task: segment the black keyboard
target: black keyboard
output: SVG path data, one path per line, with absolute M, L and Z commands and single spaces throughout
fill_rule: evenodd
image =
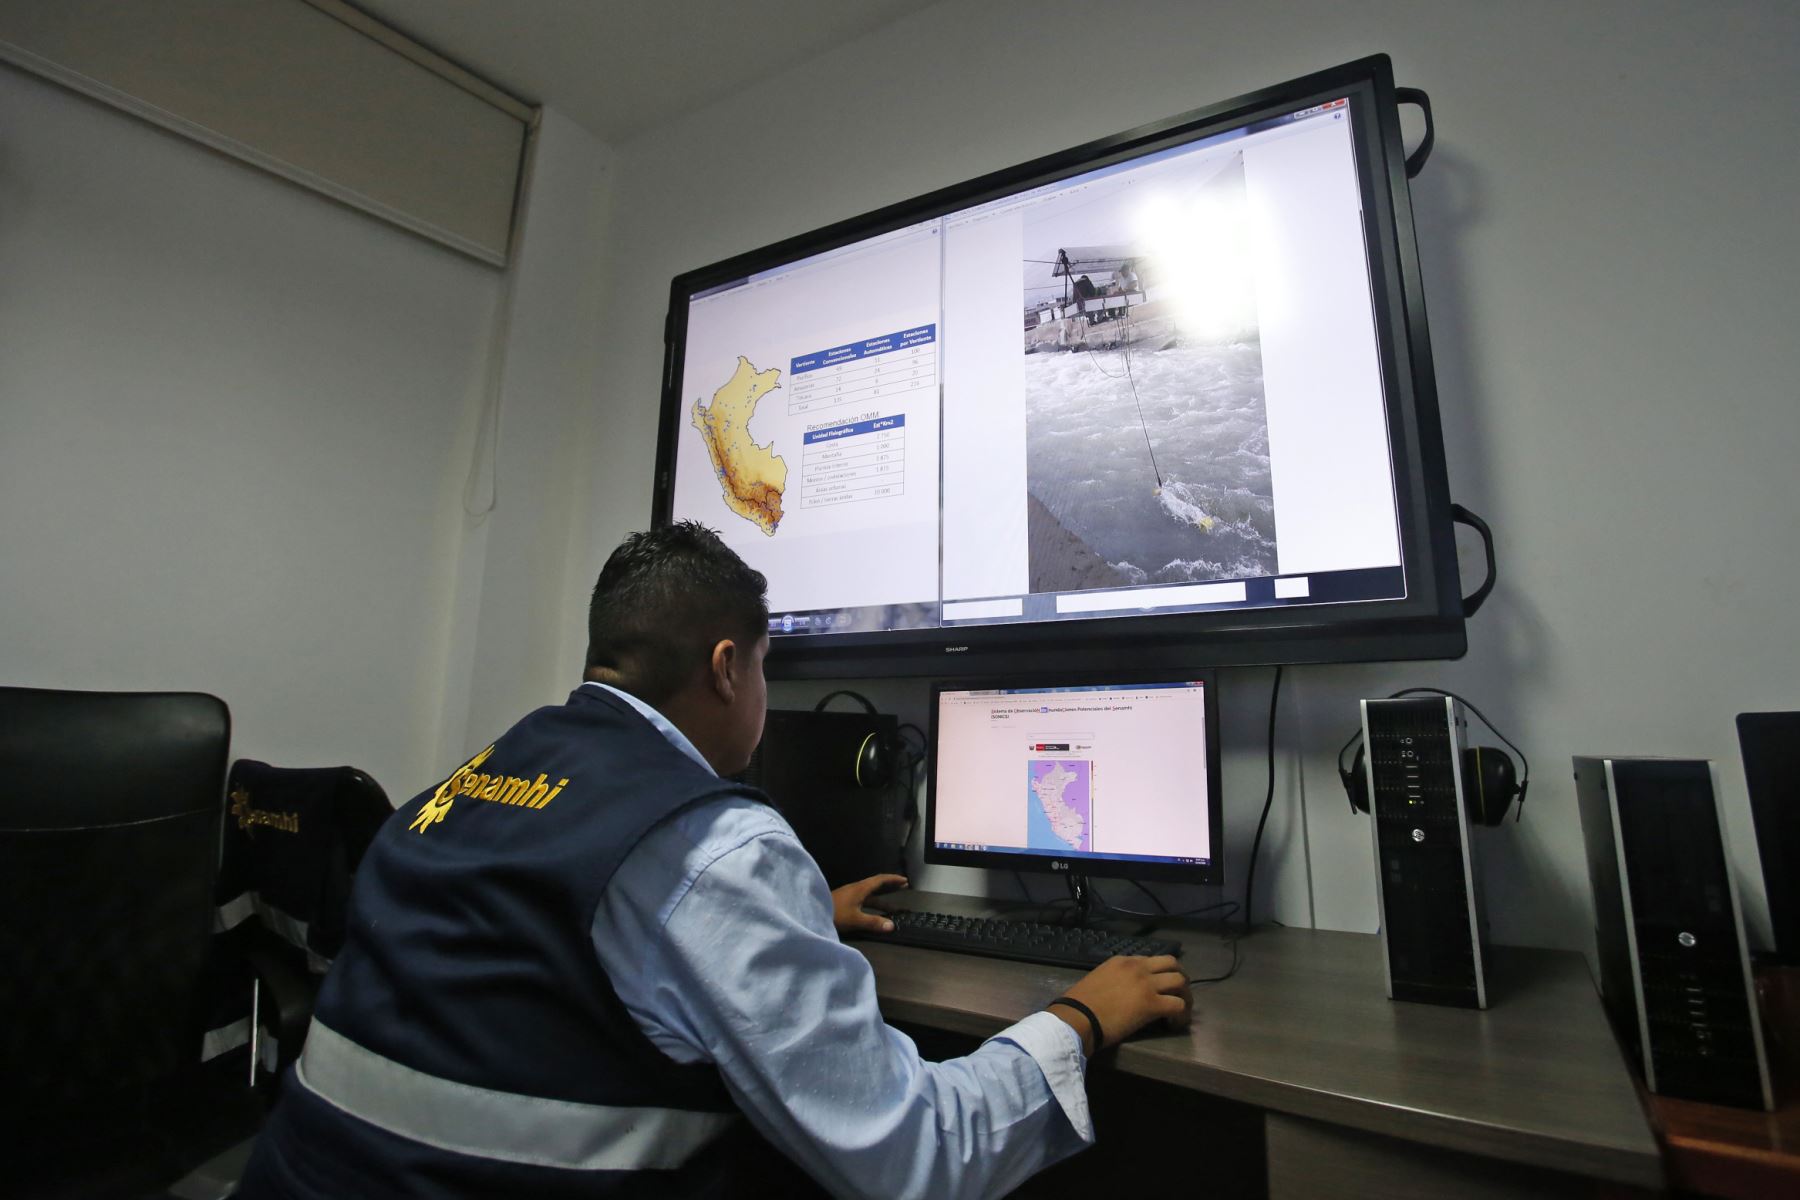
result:
M 940 913 L 900 911 L 887 913 L 896 926 L 892 933 L 868 935 L 868 940 L 939 949 L 1051 965 L 1090 969 L 1114 955 L 1180 955 L 1180 942 L 1157 938 L 1144 938 L 1093 929 L 990 918 L 966 917 Z

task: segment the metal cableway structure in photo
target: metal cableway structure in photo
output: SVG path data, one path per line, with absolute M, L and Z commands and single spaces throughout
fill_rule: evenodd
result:
M 1050 277 L 1063 283 L 1061 299 L 1040 302 L 1026 311 L 1027 348 L 1077 348 L 1129 344 L 1167 335 L 1171 329 L 1157 302 L 1158 280 L 1154 261 L 1133 244 L 1117 244 L 1058 247 L 1053 259 L 1037 260 L 1051 266 Z

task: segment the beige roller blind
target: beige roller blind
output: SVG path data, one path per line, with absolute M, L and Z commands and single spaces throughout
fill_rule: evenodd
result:
M 490 263 L 506 263 L 523 156 L 534 110 L 337 0 L 0 0 L 0 57 Z

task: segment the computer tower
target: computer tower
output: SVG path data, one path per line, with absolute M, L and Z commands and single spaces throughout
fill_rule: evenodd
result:
M 1580 816 L 1594 901 L 1601 992 L 1608 1013 L 1622 1040 L 1640 1063 L 1648 1089 L 1662 1095 L 1749 1108 L 1772 1108 L 1770 1078 L 1719 797 L 1716 765 L 1702 759 L 1577 757 L 1573 760 Z
M 1377 884 L 1389 998 L 1475 1008 L 1487 1007 L 1485 931 L 1475 862 L 1471 850 L 1463 771 L 1465 721 L 1455 698 L 1436 696 L 1362 701 L 1367 796 L 1373 825 Z
M 1770 917 L 1775 962 L 1788 966 L 1800 966 L 1800 712 L 1761 712 L 1738 714 L 1737 725 L 1748 793 Z
M 901 797 L 891 775 L 898 739 L 898 719 L 888 714 L 771 709 L 766 716 L 763 736 L 747 769 L 735 778 L 764 790 L 820 867 L 831 887 L 903 868 Z

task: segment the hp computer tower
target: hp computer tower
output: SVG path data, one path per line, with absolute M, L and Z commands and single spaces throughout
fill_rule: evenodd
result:
M 1373 826 L 1382 937 L 1390 998 L 1476 1008 L 1487 1007 L 1484 932 L 1475 862 L 1471 852 L 1463 748 L 1465 723 L 1455 699 L 1436 696 L 1362 701 L 1367 794 Z
M 1767 899 L 1775 961 L 1788 966 L 1800 965 L 1800 711 L 1740 713 L 1737 723 L 1748 794 Z
M 889 714 L 771 710 L 766 715 L 763 737 L 747 769 L 735 778 L 764 790 L 820 867 L 831 887 L 903 868 L 901 795 L 892 780 L 894 749 L 898 741 L 897 718 Z
M 1771 1083 L 1743 931 L 1742 917 L 1719 806 L 1716 766 L 1702 759 L 1577 757 L 1573 758 L 1579 810 L 1594 901 L 1601 992 L 1608 1013 L 1629 1051 L 1639 1060 L 1648 1089 L 1663 1095 L 1750 1108 L 1772 1107 Z

